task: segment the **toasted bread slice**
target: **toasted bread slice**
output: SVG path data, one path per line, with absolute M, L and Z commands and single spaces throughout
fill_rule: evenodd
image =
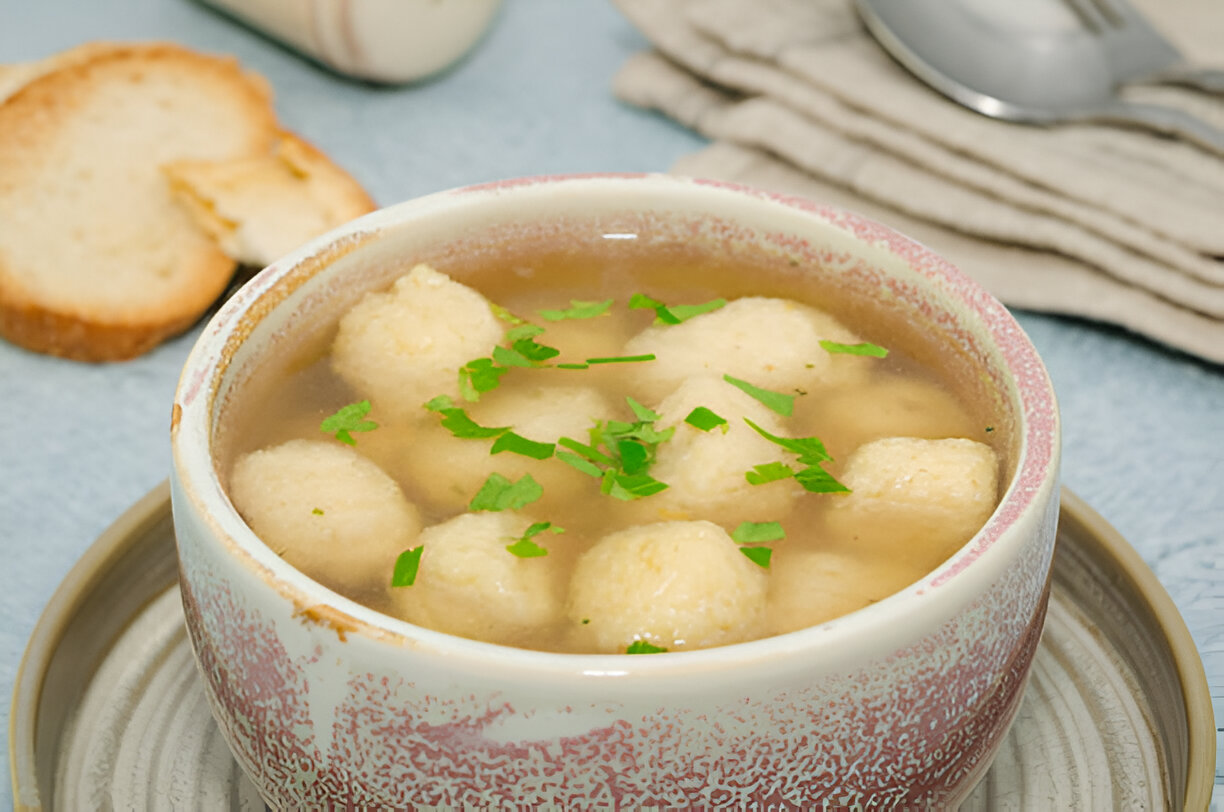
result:
M 240 69 L 234 60 L 209 57 L 170 44 L 94 45 L 43 70 L 27 70 L 25 81 L 0 104 L 0 335 L 30 349 L 81 360 L 117 360 L 135 356 L 192 324 L 223 290 L 236 265 L 175 201 L 160 167 L 181 160 L 220 161 L 269 153 L 279 135 L 266 83 Z
M 244 265 L 264 267 L 302 243 L 375 208 L 374 202 L 355 180 L 316 149 L 293 134 L 283 133 L 274 150 L 268 155 L 219 161 L 180 161 L 164 167 L 177 199 L 191 211 L 198 225 L 210 234 L 229 257 Z

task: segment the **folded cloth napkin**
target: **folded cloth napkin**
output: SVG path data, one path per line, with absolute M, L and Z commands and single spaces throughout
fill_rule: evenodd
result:
M 847 0 L 615 0 L 622 11 L 649 39 L 656 50 L 633 57 L 616 76 L 614 91 L 626 102 L 660 111 L 717 142 L 713 146 L 682 159 L 671 171 L 687 175 L 717 178 L 810 197 L 861 212 L 922 241 L 978 279 L 1008 305 L 1113 323 L 1219 364 L 1224 360 L 1224 159 L 1186 143 L 1135 130 L 1088 124 L 1037 128 L 993 120 L 967 110 L 935 93 L 894 63 L 867 34 Z M 1133 99 L 1178 106 L 1224 129 L 1224 98 L 1182 89 L 1150 86 L 1127 90 Z M 1173 35 L 1195 31 L 1193 3 L 1180 3 Z M 1178 42 L 1191 57 L 1209 50 L 1192 35 Z

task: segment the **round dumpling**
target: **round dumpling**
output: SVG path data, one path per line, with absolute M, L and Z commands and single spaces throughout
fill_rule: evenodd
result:
M 397 556 L 414 544 L 421 527 L 417 509 L 403 496 L 398 486 L 379 467 L 349 447 L 333 441 L 295 440 L 242 456 L 231 471 L 229 493 L 235 507 L 255 533 L 290 564 L 329 587 L 350 592 L 363 590 L 390 582 Z
M 839 457 L 872 440 L 898 436 L 937 439 L 971 436 L 983 429 L 950 392 L 931 381 L 892 375 L 857 385 L 824 393 L 814 398 L 802 398 L 797 402 L 795 420 L 819 435 L 835 456 Z
M 458 370 L 473 359 L 488 356 L 503 337 L 503 327 L 482 295 L 426 265 L 417 265 L 385 292 L 371 292 L 341 318 L 332 351 L 332 368 L 357 392 L 373 401 L 378 414 L 396 416 L 423 413 L 421 405 L 438 395 L 458 396 Z
M 528 530 L 533 520 L 512 512 L 466 513 L 422 531 L 418 543 L 423 546 L 418 572 L 413 586 L 388 588 L 393 610 L 398 617 L 421 626 L 469 638 L 509 645 L 539 644 L 538 635 L 560 622 L 562 601 L 561 556 L 519 557 L 505 549 Z M 543 547 L 570 542 L 564 537 L 545 533 L 534 538 Z
M 870 560 L 833 551 L 799 551 L 794 553 L 783 547 L 773 556 L 768 601 L 768 619 L 771 633 L 780 634 L 816 625 L 857 610 L 882 599 L 919 580 L 925 573 L 923 569 L 890 559 Z
M 734 300 L 718 310 L 698 316 L 678 325 L 651 326 L 626 343 L 624 353 L 630 355 L 654 353 L 657 360 L 636 365 L 634 386 L 645 398 L 657 401 L 669 394 L 686 378 L 696 375 L 731 375 L 772 391 L 788 392 L 838 385 L 861 379 L 868 372 L 867 358 L 844 354 L 831 354 L 819 345 L 821 340 L 855 344 L 861 340 L 833 317 L 814 308 L 784 299 L 751 297 Z
M 437 506 L 445 510 L 459 510 L 467 505 L 491 473 L 496 472 L 516 481 L 528 472 L 544 488 L 543 506 L 562 504 L 580 491 L 597 487 L 588 476 L 555 459 L 538 460 L 511 452 L 490 453 L 493 439 L 458 438 L 442 427 L 431 426 L 418 432 L 411 447 L 401 457 L 396 471 Z M 481 426 L 494 427 L 510 426 L 515 433 L 535 442 L 554 443 L 563 435 L 586 442 L 587 432 L 596 419 L 608 419 L 612 410 L 605 396 L 595 389 L 577 386 L 504 386 L 485 394 L 478 403 L 468 405 L 468 415 Z
M 704 648 L 748 640 L 760 635 L 763 627 L 767 582 L 766 572 L 747 558 L 723 529 L 708 521 L 665 522 L 633 527 L 608 535 L 579 557 L 572 574 L 566 611 L 574 632 L 574 641 L 581 650 L 606 653 L 623 653 L 629 645 L 639 640 L 671 650 Z
M 932 440 L 894 436 L 867 443 L 850 454 L 841 480 L 852 492 L 834 499 L 826 516 L 827 528 L 840 542 L 875 558 L 883 556 L 920 566 L 924 571 L 935 567 L 963 545 L 983 526 L 995 507 L 998 496 L 998 462 L 994 451 L 983 443 L 961 438 Z
M 686 381 L 657 407 L 659 428 L 675 427 L 673 437 L 659 446 L 650 475 L 669 485 L 667 490 L 632 503 L 635 514 L 659 518 L 705 518 L 729 524 L 741 521 L 774 521 L 783 517 L 802 490 L 792 479 L 752 486 L 744 477 L 755 465 L 794 459 L 786 450 L 766 439 L 744 422 L 745 416 L 774 435 L 786 435 L 774 413 L 755 399 L 720 378 L 696 377 Z M 728 421 L 725 434 L 720 426 L 705 432 L 685 422 L 685 418 L 697 407 L 705 407 Z

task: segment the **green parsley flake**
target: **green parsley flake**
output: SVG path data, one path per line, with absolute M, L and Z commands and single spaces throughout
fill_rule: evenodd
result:
M 792 416 L 795 396 L 776 392 L 770 390 L 759 388 L 748 382 L 725 374 L 722 379 L 738 388 L 780 415 L 787 416 Z
M 379 424 L 366 418 L 371 409 L 371 403 L 368 399 L 344 406 L 321 422 L 320 429 L 325 433 L 334 434 L 337 440 L 349 445 L 356 445 L 356 440 L 352 437 L 351 432 L 367 432 L 378 428 Z
M 668 651 L 667 648 L 654 645 L 645 640 L 638 639 L 632 642 L 626 649 L 626 654 L 649 654 L 664 653 Z
M 545 333 L 545 328 L 519 320 L 518 326 L 508 329 L 504 335 L 504 340 L 511 343 L 526 338 L 531 338 Z
M 423 551 L 423 545 L 402 552 L 397 558 L 394 567 L 391 583 L 391 587 L 407 587 L 413 585 L 419 569 L 420 561 Z
M 505 367 L 513 367 L 530 368 L 534 366 L 531 360 L 521 353 L 516 350 L 500 346 L 496 346 L 493 351 L 492 356 L 493 361 Z
M 602 301 L 592 301 L 570 300 L 570 308 L 563 310 L 539 310 L 538 312 L 545 320 L 552 321 L 587 319 L 606 314 L 614 302 L 613 298 Z
M 497 388 L 500 382 L 500 377 L 510 370 L 505 367 L 497 366 L 492 359 L 487 357 L 472 360 L 459 370 L 458 376 L 460 393 L 464 399 L 470 402 L 479 401 L 480 394 Z
M 495 472 L 490 475 L 469 504 L 469 509 L 474 512 L 483 511 L 500 511 L 508 509 L 518 510 L 539 499 L 543 493 L 542 487 L 528 473 L 516 482 L 513 482 L 501 474 Z
M 559 369 L 576 370 L 581 370 L 588 369 L 590 365 L 586 363 L 559 363 L 555 367 Z
M 683 421 L 704 432 L 707 432 L 720 425 L 724 434 L 730 429 L 727 420 L 706 407 L 695 407 Z
M 585 362 L 589 365 L 616 363 L 629 363 L 644 362 L 656 360 L 656 355 L 652 353 L 632 356 L 619 356 L 588 358 Z
M 324 510 L 320 508 L 316 507 L 312 509 L 312 515 L 317 515 L 321 516 L 324 515 Z
M 789 478 L 795 475 L 795 471 L 790 466 L 780 462 L 770 462 L 770 463 L 755 465 L 753 470 L 745 473 L 746 480 L 753 485 L 761 485 Z
M 643 422 L 653 422 L 662 418 L 660 414 L 646 407 L 631 397 L 626 396 L 626 401 L 638 421 Z
M 849 493 L 851 490 L 818 465 L 813 465 L 796 473 L 795 478 L 807 491 L 815 493 Z
M 728 302 L 724 299 L 715 299 L 701 304 L 669 306 L 662 302 L 644 294 L 639 293 L 632 296 L 629 303 L 629 309 L 650 309 L 655 311 L 656 315 L 655 324 L 677 325 L 694 317 L 723 308 Z
M 731 534 L 731 538 L 741 544 L 750 544 L 785 539 L 785 532 L 780 523 L 773 520 L 773 522 L 742 522 Z
M 741 553 L 742 553 L 754 563 L 765 569 L 769 569 L 772 553 L 772 549 L 768 547 L 739 547 Z
M 584 444 L 571 438 L 565 437 L 558 438 L 557 444 L 562 446 L 593 462 L 609 466 L 618 466 L 618 461 L 601 452 L 593 446 Z
M 676 317 L 682 323 L 696 316 L 715 311 L 724 307 L 727 303 L 726 299 L 719 298 L 704 303 L 691 305 L 680 305 L 670 306 L 668 309 L 672 315 Z
M 525 320 L 517 316 L 506 308 L 496 304 L 490 303 L 490 310 L 497 318 L 513 325 L 517 325 L 526 324 Z
M 534 364 L 537 364 L 560 355 L 560 350 L 554 347 L 537 343 L 531 337 L 516 339 L 511 346 L 511 350 L 521 355 Z
M 750 418 L 744 417 L 745 422 L 762 436 L 774 443 L 798 455 L 800 462 L 806 465 L 813 465 L 832 460 L 823 443 L 817 437 L 797 438 L 789 438 L 773 435 L 755 423 Z
M 564 533 L 564 528 L 552 525 L 551 522 L 536 522 L 531 525 L 520 538 L 514 539 L 512 544 L 506 546 L 507 550 L 517 557 L 524 558 L 540 557 L 549 554 L 546 549 L 533 540 L 534 537 L 545 531 L 555 534 Z
M 453 407 L 454 405 L 453 399 L 446 395 L 439 395 L 422 405 L 426 410 L 438 412 Z
M 531 540 L 525 539 L 521 539 L 511 544 L 506 546 L 506 550 L 517 557 L 522 558 L 527 558 L 542 557 L 548 554 L 547 550 Z
M 454 437 L 468 439 L 485 439 L 502 435 L 508 431 L 510 427 L 485 427 L 478 424 L 468 416 L 464 409 L 451 407 L 437 410 L 442 416 L 441 426 L 451 432 Z
M 580 471 L 594 477 L 602 477 L 602 470 L 598 466 L 586 459 L 570 452 L 558 451 L 555 454 L 556 458 L 566 463 Z
M 537 442 L 524 437 L 512 431 L 508 431 L 496 439 L 491 448 L 490 454 L 496 454 L 506 451 L 539 460 L 547 459 L 553 455 L 555 448 L 554 443 L 547 443 Z
M 881 346 L 868 342 L 863 342 L 855 344 L 848 344 L 824 340 L 820 340 L 821 347 L 831 354 L 844 354 L 884 358 L 888 356 L 889 351 Z

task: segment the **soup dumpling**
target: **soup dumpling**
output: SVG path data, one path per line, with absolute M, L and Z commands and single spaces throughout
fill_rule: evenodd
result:
M 720 378 L 694 377 L 686 381 L 658 405 L 658 429 L 675 428 L 672 438 L 659 445 L 650 475 L 669 485 L 668 489 L 632 503 L 636 515 L 649 514 L 651 518 L 705 518 L 729 524 L 745 521 L 772 521 L 781 519 L 802 491 L 793 479 L 751 486 L 744 475 L 756 465 L 787 460 L 789 454 L 744 423 L 745 416 L 770 433 L 780 436 L 786 434 L 775 414 L 758 401 Z M 725 434 L 720 426 L 705 432 L 685 422 L 685 418 L 697 407 L 705 407 L 728 421 Z
M 870 442 L 856 449 L 848 459 L 841 480 L 852 492 L 832 499 L 826 518 L 827 527 L 841 542 L 866 555 L 883 556 L 917 564 L 930 570 L 967 542 L 983 526 L 997 503 L 998 464 L 995 452 L 984 443 L 958 438 L 933 440 L 907 437 L 891 437 Z
M 862 384 L 824 393 L 818 397 L 798 399 L 795 421 L 819 435 L 833 454 L 839 458 L 867 442 L 885 437 L 899 436 L 936 439 L 972 436 L 983 428 L 948 390 L 929 380 L 893 375 L 887 375 Z
M 816 625 L 857 610 L 886 597 L 921 578 L 926 573 L 924 568 L 891 559 L 870 560 L 841 552 L 818 550 L 793 551 L 787 547 L 775 551 L 772 561 L 768 602 L 768 617 L 771 634 L 781 634 Z
M 694 317 L 682 324 L 651 326 L 628 341 L 623 351 L 628 355 L 654 353 L 657 360 L 636 365 L 634 387 L 644 398 L 657 401 L 672 391 L 686 378 L 696 375 L 730 375 L 766 389 L 789 393 L 796 389 L 822 388 L 861 379 L 869 369 L 869 359 L 846 354 L 830 354 L 818 343 L 823 340 L 854 344 L 862 340 L 831 316 L 812 307 L 781 298 L 747 297 L 732 301 L 720 309 Z
M 619 654 L 638 639 L 671 650 L 705 648 L 751 639 L 762 634 L 767 583 L 765 571 L 749 560 L 721 527 L 707 521 L 661 522 L 636 526 L 606 536 L 577 559 L 571 580 L 566 610 L 577 650 Z
M 490 303 L 479 293 L 422 263 L 397 280 L 389 291 L 369 293 L 341 318 L 332 351 L 332 367 L 356 392 L 372 400 L 380 415 L 398 416 L 422 413 L 421 405 L 442 393 L 458 398 L 458 370 L 473 359 L 487 356 L 503 337 L 503 327 L 490 308 Z
M 397 556 L 414 544 L 422 524 L 416 507 L 406 499 L 395 482 L 376 465 L 351 448 L 333 441 L 293 440 L 280 445 L 246 454 L 238 460 L 231 471 L 229 492 L 236 509 L 264 543 L 305 574 L 330 587 L 352 591 L 389 583 Z
M 533 520 L 515 512 L 465 513 L 422 531 L 418 543 L 424 547 L 414 585 L 388 588 L 394 615 L 421 626 L 469 638 L 509 645 L 530 644 L 535 636 L 560 620 L 562 599 L 560 555 L 520 558 L 505 549 L 529 529 Z M 535 539 L 544 547 L 574 543 L 565 537 L 545 533 Z

